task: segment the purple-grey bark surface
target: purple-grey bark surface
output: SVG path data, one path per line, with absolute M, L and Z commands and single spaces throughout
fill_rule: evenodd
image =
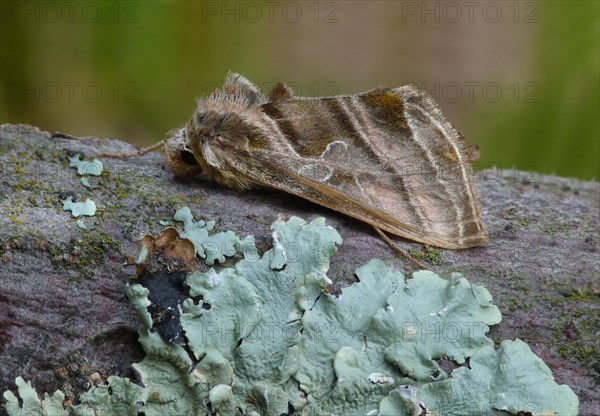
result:
M 125 296 L 124 285 L 135 273 L 135 267 L 127 264 L 137 249 L 137 241 L 147 234 L 157 235 L 164 228 L 158 220 L 171 220 L 175 209 L 188 205 L 196 218 L 217 220 L 217 231 L 233 230 L 241 237 L 253 234 L 260 249 L 271 245 L 269 225 L 281 215 L 296 215 L 308 220 L 324 215 L 345 241 L 335 256 L 328 276 L 334 280 L 334 291 L 354 282 L 353 270 L 373 258 L 389 260 L 400 268 L 407 267 L 370 227 L 343 215 L 278 191 L 254 190 L 241 193 L 198 179 L 184 183 L 174 179 L 159 152 L 132 159 L 103 159 L 105 175 L 88 178 L 94 189 L 83 187 L 75 170 L 68 167 L 68 156 L 78 153 L 89 157 L 101 152 L 126 152 L 134 150 L 132 146 L 120 141 L 88 137 L 77 139 L 55 137 L 27 125 L 1 125 L 0 136 L 0 391 L 15 390 L 14 379 L 19 376 L 31 381 L 38 392 L 62 390 L 72 399 L 87 389 L 87 384 L 111 375 L 132 376 L 129 365 L 142 359 L 143 352 L 137 341 L 138 320 Z M 520 171 L 489 170 L 477 173 L 484 218 L 491 239 L 486 246 L 460 251 L 433 249 L 398 238 L 394 240 L 444 278 L 455 270 L 489 290 L 504 317 L 489 333 L 493 340 L 521 338 L 551 367 L 557 383 L 570 385 L 581 400 L 581 415 L 600 415 L 600 327 L 599 184 Z M 62 199 L 69 195 L 79 201 L 92 198 L 99 209 L 95 216 L 83 218 L 88 230 L 80 230 L 71 214 L 62 210 Z

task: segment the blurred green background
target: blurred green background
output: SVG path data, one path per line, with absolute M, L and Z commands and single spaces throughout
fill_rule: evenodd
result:
M 258 1 L 254 2 L 174 1 L 98 1 L 84 2 L 2 1 L 0 11 L 0 122 L 5 123 L 29 123 L 44 130 L 124 139 L 144 146 L 162 139 L 167 131 L 186 122 L 192 112 L 195 98 L 219 86 L 228 71 L 241 72 L 266 91 L 277 81 L 288 82 L 298 95 L 311 96 L 356 93 L 381 85 L 392 87 L 411 82 L 432 93 L 449 119 L 470 141 L 480 144 L 483 154 L 476 167 L 516 168 L 596 180 L 600 172 L 599 1 L 486 2 L 358 1 Z

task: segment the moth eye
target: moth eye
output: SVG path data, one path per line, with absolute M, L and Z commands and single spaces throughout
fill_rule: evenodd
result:
M 198 163 L 194 155 L 190 150 L 186 149 L 185 149 L 181 151 L 180 155 L 180 159 L 185 163 L 189 165 L 197 165 Z

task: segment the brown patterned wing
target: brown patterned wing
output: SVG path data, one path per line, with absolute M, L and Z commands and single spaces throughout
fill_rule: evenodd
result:
M 480 245 L 488 241 L 477 201 L 470 162 L 476 152 L 442 115 L 435 102 L 425 94 L 410 86 L 395 89 L 377 89 L 360 95 L 323 98 L 295 98 L 261 105 L 264 129 L 260 134 L 247 138 L 245 143 L 227 143 L 223 137 L 212 144 L 215 150 L 231 169 L 257 183 L 285 191 L 346 214 L 402 237 L 440 247 L 458 249 Z

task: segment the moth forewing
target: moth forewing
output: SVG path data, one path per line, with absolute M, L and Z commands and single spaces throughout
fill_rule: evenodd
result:
M 279 189 L 348 215 L 402 237 L 440 247 L 459 249 L 483 244 L 487 238 L 477 202 L 470 163 L 476 152 L 443 116 L 436 103 L 424 93 L 410 86 L 393 89 L 380 88 L 358 95 L 318 98 L 292 97 L 290 87 L 278 86 L 269 99 L 259 94 L 244 77 L 229 74 L 223 90 L 198 101 L 198 106 L 189 124 L 182 144 L 182 135 L 177 136 L 179 146 L 189 146 L 203 171 L 219 183 L 232 187 L 259 185 Z

